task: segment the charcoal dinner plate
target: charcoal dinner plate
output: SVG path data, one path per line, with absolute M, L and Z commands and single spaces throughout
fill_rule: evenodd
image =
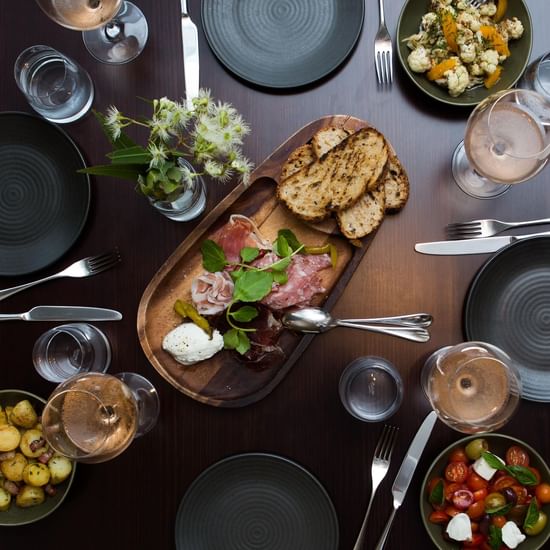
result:
M 209 45 L 221 63 L 227 68 L 241 78 L 256 85 L 274 88 L 293 88 L 317 81 L 334 70 L 348 57 L 360 35 L 364 16 L 364 0 L 202 0 L 202 23 Z
M 484 264 L 472 282 L 466 300 L 464 316 L 465 335 L 468 340 L 488 342 L 501 348 L 517 362 L 523 387 L 522 397 L 533 401 L 550 402 L 550 361 L 548 351 L 550 347 L 550 237 L 534 237 L 516 242 L 503 249 Z
M 60 258 L 72 245 L 80 234 L 88 215 L 90 200 L 90 185 L 88 175 L 75 173 L 86 165 L 84 160 L 75 144 L 63 130 L 41 118 L 23 113 L 5 112 L 0 114 L 0 276 L 15 276 L 27 274 L 43 268 Z
M 184 496 L 177 512 L 175 532 L 177 550 L 337 550 L 339 541 L 338 526 L 335 510 L 326 491 L 316 478 L 301 466 L 287 459 L 271 454 L 249 453 L 228 457 L 207 468 L 191 485 Z

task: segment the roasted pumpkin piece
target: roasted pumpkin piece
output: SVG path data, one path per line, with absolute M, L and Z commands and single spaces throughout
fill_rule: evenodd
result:
M 508 5 L 507 0 L 497 0 L 497 10 L 493 18 L 495 22 L 499 22 L 504 16 L 507 10 Z
M 498 31 L 496 27 L 485 25 L 480 26 L 480 32 L 485 39 L 489 41 L 490 45 L 501 55 L 510 56 L 510 51 L 507 43 L 502 36 Z
M 443 33 L 448 46 L 451 51 L 458 54 L 457 35 L 458 33 L 456 21 L 452 14 L 447 11 L 441 16 L 441 24 Z
M 428 80 L 433 81 L 442 78 L 444 75 L 444 73 L 455 68 L 457 64 L 457 58 L 450 58 L 442 61 L 430 69 L 426 74 Z
M 485 78 L 484 81 L 484 86 L 488 89 L 489 89 L 495 85 L 500 79 L 502 71 L 502 67 L 501 66 L 497 66 L 496 70 Z

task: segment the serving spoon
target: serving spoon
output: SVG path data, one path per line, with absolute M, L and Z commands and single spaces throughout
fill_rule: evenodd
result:
M 342 320 L 334 318 L 327 312 L 319 308 L 310 307 L 287 312 L 283 315 L 282 322 L 284 326 L 290 329 L 306 333 L 321 333 L 339 326 L 364 330 L 391 335 L 418 342 L 427 342 L 430 338 L 430 333 L 424 328 L 431 325 L 433 319 L 431 315 L 423 313 L 400 316 L 365 319 L 346 319 Z

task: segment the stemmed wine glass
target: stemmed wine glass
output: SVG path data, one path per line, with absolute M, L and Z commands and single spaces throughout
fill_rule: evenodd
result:
M 455 181 L 464 192 L 476 198 L 491 198 L 499 196 L 508 190 L 511 184 L 523 182 L 535 176 L 545 165 L 550 154 L 550 100 L 533 91 L 517 89 L 503 91 L 490 96 L 480 103 L 471 114 L 468 120 L 464 141 L 459 144 L 454 153 L 452 161 L 452 170 Z
M 514 363 L 506 353 L 497 347 L 484 342 L 465 342 L 454 346 L 448 346 L 434 352 L 427 360 L 422 370 L 421 384 L 433 409 L 441 420 L 455 430 L 466 433 L 477 433 L 493 431 L 501 427 L 509 420 L 516 410 L 521 397 L 521 382 Z
M 57 387 L 48 399 L 42 414 L 43 433 L 50 446 L 57 452 L 76 461 L 87 463 L 97 463 L 109 460 L 117 456 L 127 448 L 135 438 L 145 434 L 155 425 L 159 412 L 159 402 L 156 390 L 148 380 L 136 373 L 122 373 L 114 375 L 90 372 L 71 377 Z
M 101 62 L 116 64 L 121 64 L 129 62 L 139 55 L 144 48 L 148 35 L 147 21 L 139 8 L 127 0 L 36 0 L 37 3 L 48 16 L 60 25 L 73 30 L 82 30 L 84 43 L 91 55 Z

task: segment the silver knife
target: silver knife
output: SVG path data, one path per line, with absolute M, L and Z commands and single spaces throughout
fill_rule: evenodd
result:
M 21 320 L 28 321 L 113 321 L 122 319 L 122 314 L 116 310 L 94 307 L 72 306 L 37 306 L 26 312 L 17 314 L 0 314 L 0 321 Z
M 434 426 L 437 416 L 435 412 L 431 411 L 424 420 L 413 440 L 409 448 L 395 479 L 392 487 L 393 501 L 393 509 L 382 535 L 376 547 L 376 550 L 382 550 L 384 546 L 397 510 L 402 504 L 420 458 Z
M 501 248 L 519 240 L 539 236 L 550 236 L 550 232 L 543 232 L 534 234 L 522 235 L 502 236 L 470 239 L 417 243 L 415 246 L 415 250 L 420 253 L 436 255 L 455 255 L 478 254 L 495 252 Z
M 185 84 L 185 93 L 187 100 L 187 108 L 193 111 L 193 106 L 192 99 L 198 97 L 199 93 L 199 64 L 198 33 L 197 28 L 190 18 L 187 7 L 187 0 L 181 0 L 181 20 Z

